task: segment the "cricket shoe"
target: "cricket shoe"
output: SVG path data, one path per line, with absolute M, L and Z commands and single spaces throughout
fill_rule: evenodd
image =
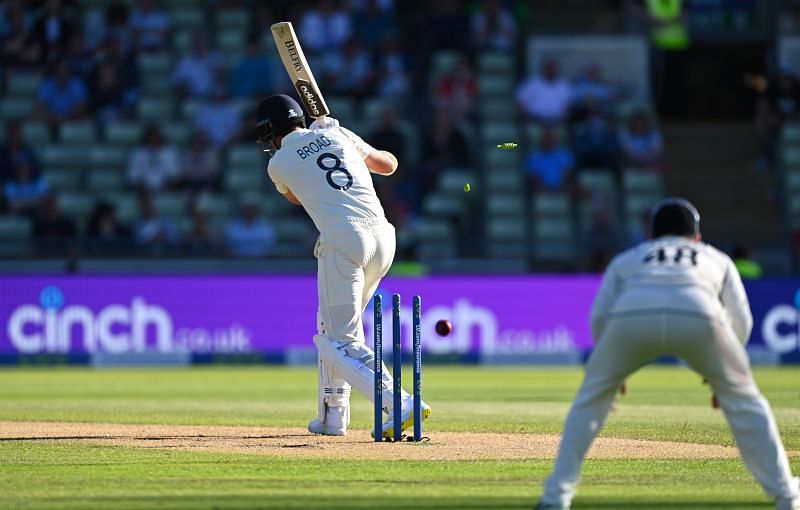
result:
M 401 413 L 401 427 L 403 431 L 413 427 L 414 423 L 413 403 L 413 399 L 407 399 L 404 403 Z M 382 433 L 381 437 L 384 439 L 390 439 L 394 437 L 394 410 L 389 413 L 387 418 L 382 425 Z M 427 420 L 431 413 L 431 407 L 423 401 L 421 404 L 421 411 L 422 421 Z M 375 438 L 375 433 L 373 430 L 371 434 Z
M 343 406 L 341 407 L 328 407 L 326 410 L 326 415 L 324 423 L 318 418 L 311 420 L 308 424 L 308 431 L 314 434 L 318 434 L 334 436 L 345 436 L 347 433 L 346 429 L 348 420 L 349 408 Z
M 776 499 L 776 510 L 800 510 L 800 477 L 797 477 L 792 480 L 793 484 L 793 489 L 795 496 L 788 498 L 780 498 Z

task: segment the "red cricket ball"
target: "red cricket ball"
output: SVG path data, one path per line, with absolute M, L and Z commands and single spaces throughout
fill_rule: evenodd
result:
M 438 335 L 442 336 L 446 336 L 450 334 L 452 330 L 452 325 L 450 321 L 442 319 L 438 321 L 435 325 L 435 330 Z

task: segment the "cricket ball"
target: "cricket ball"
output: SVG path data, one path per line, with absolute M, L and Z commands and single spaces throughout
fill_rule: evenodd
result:
M 442 320 L 437 321 L 435 325 L 435 329 L 436 333 L 440 336 L 445 336 L 449 335 L 452 330 L 452 325 L 450 321 L 442 319 Z

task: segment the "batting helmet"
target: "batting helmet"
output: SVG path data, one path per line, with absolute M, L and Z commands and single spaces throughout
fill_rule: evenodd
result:
M 267 151 L 273 149 L 273 136 L 284 136 L 290 132 L 296 127 L 305 127 L 305 119 L 303 111 L 298 102 L 289 96 L 282 94 L 277 94 L 264 99 L 257 107 L 257 142 Z
M 699 213 L 693 204 L 687 200 L 682 198 L 672 197 L 660 201 L 654 207 L 651 214 L 651 238 L 655 239 L 662 236 L 672 235 L 677 236 L 692 236 L 700 233 L 700 217 Z

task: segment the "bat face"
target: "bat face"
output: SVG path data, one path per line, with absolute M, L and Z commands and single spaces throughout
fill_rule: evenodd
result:
M 271 29 L 282 61 L 299 95 L 305 109 L 311 117 L 317 118 L 328 115 L 330 112 L 311 71 L 302 49 L 299 44 L 296 35 L 290 22 L 282 22 L 272 25 Z

